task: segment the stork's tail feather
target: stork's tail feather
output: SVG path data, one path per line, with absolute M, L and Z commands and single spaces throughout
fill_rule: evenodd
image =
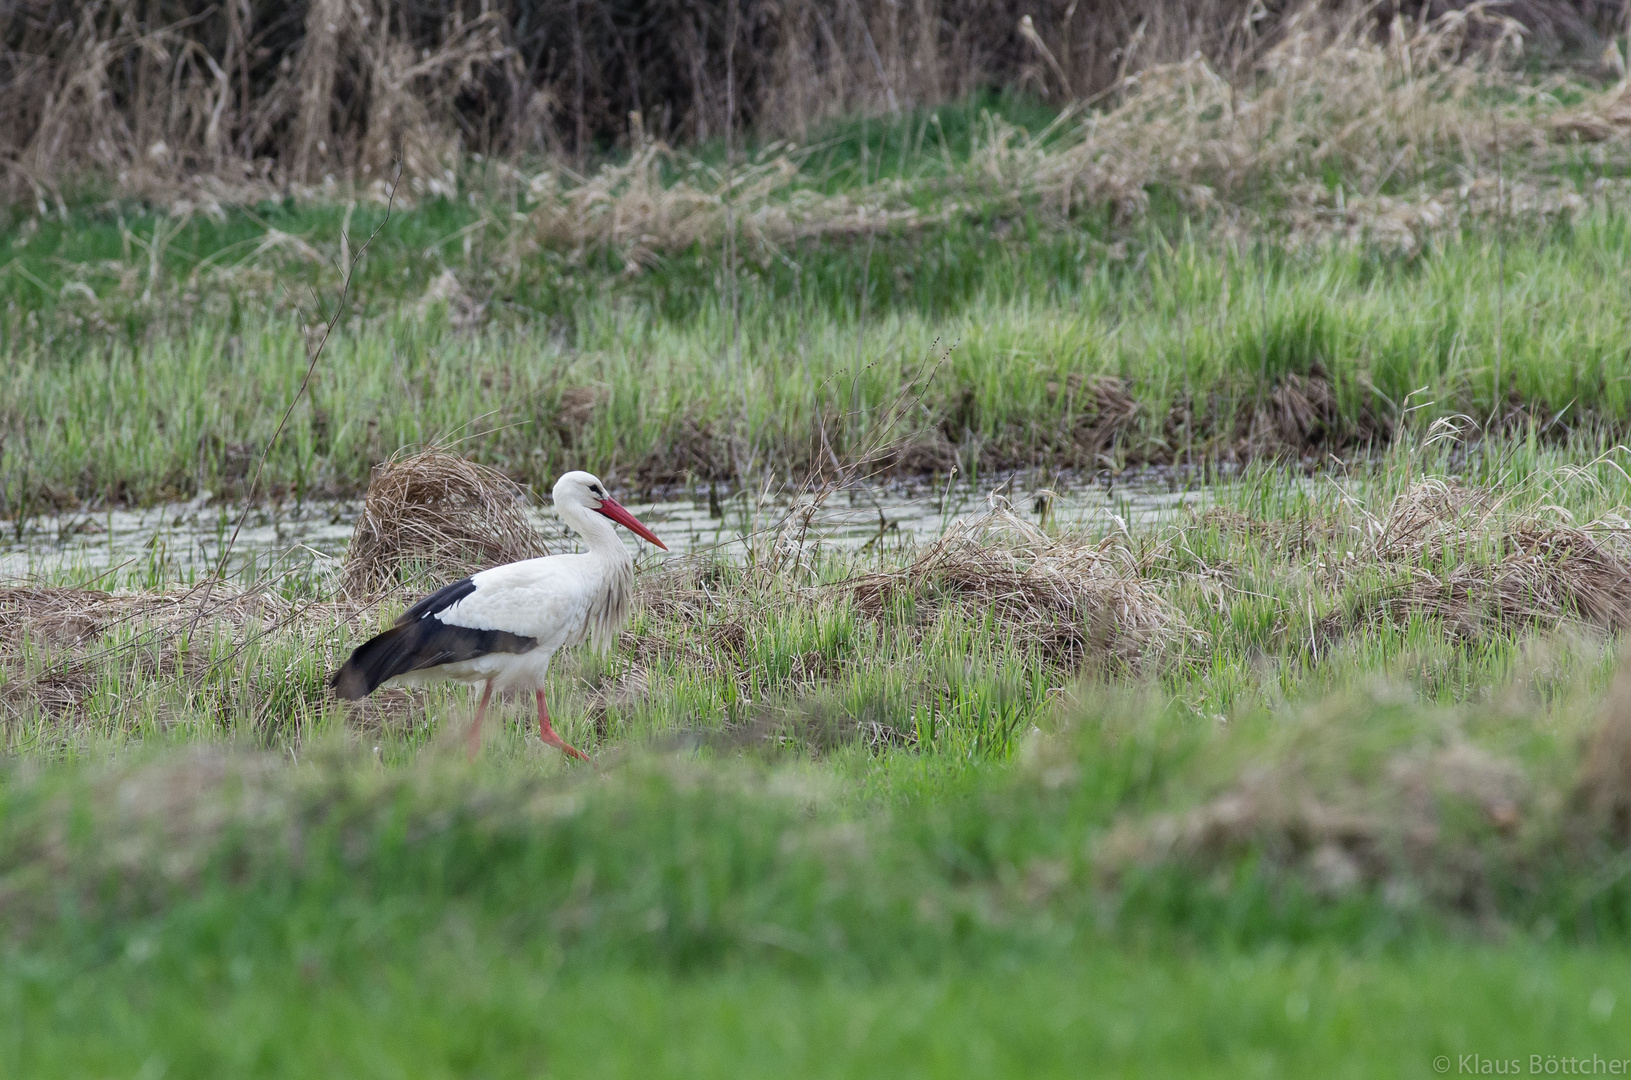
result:
M 376 636 L 357 648 L 346 662 L 330 679 L 330 685 L 341 699 L 359 700 L 368 696 L 388 679 L 412 668 L 411 664 L 403 664 L 405 650 L 401 638 L 409 627 L 397 626 Z

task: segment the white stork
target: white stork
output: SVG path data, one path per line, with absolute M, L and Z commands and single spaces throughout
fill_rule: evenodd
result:
M 633 559 L 609 522 L 620 524 L 666 551 L 666 545 L 607 493 L 603 484 L 594 475 L 577 470 L 563 475 L 552 489 L 556 512 L 584 541 L 588 551 L 525 560 L 485 570 L 436 591 L 409 608 L 391 628 L 359 646 L 330 682 L 342 699 L 361 700 L 381 686 L 421 685 L 432 680 L 450 680 L 485 687 L 469 735 L 469 756 L 478 754 L 485 711 L 494 691 L 532 690 L 536 696 L 540 739 L 570 755 L 586 761 L 588 756 L 563 741 L 552 728 L 542 689 L 551 657 L 560 649 L 589 641 L 602 651 L 611 644 L 627 616 L 634 585 Z

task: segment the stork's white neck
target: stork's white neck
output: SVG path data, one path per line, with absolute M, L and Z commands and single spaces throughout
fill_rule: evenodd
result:
M 608 519 L 576 503 L 560 502 L 556 504 L 557 513 L 568 526 L 582 538 L 589 553 L 598 555 L 605 559 L 632 564 L 632 556 L 616 532 L 615 527 Z

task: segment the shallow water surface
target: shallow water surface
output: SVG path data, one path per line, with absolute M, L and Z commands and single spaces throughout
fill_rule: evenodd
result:
M 896 483 L 832 491 L 822 498 L 811 520 L 808 539 L 828 546 L 893 548 L 936 539 L 950 527 L 988 512 L 993 497 L 1006 498 L 1019 516 L 1067 529 L 1100 531 L 1120 521 L 1129 527 L 1155 524 L 1211 503 L 1213 491 L 1169 470 L 1151 470 L 1109 482 L 1017 474 L 993 484 Z M 31 519 L 21 529 L 9 522 L 0 545 L 0 579 L 49 577 L 69 570 L 168 580 L 197 578 L 216 567 L 243 508 L 197 501 L 141 509 L 68 513 Z M 250 510 L 227 559 L 229 573 L 256 577 L 328 567 L 343 559 L 361 503 L 359 499 L 266 504 Z M 741 557 L 754 539 L 765 541 L 786 520 L 792 505 L 787 495 L 747 489 L 721 494 L 704 489 L 628 506 L 677 554 L 715 551 L 722 557 Z M 534 507 L 529 512 L 552 551 L 573 550 L 574 541 L 548 507 Z M 632 550 L 647 557 L 658 552 L 624 531 Z

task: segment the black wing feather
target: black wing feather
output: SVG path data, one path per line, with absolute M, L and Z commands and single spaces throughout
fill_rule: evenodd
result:
M 367 696 L 389 679 L 404 673 L 472 659 L 493 653 L 524 653 L 537 646 L 537 639 L 499 630 L 482 630 L 451 625 L 434 616 L 476 590 L 473 580 L 467 578 L 443 588 L 414 604 L 391 628 L 361 645 L 329 681 L 340 697 L 353 701 Z
M 420 600 L 404 612 L 394 625 L 399 626 L 419 620 L 447 609 L 475 591 L 477 587 L 470 576 L 442 588 Z

